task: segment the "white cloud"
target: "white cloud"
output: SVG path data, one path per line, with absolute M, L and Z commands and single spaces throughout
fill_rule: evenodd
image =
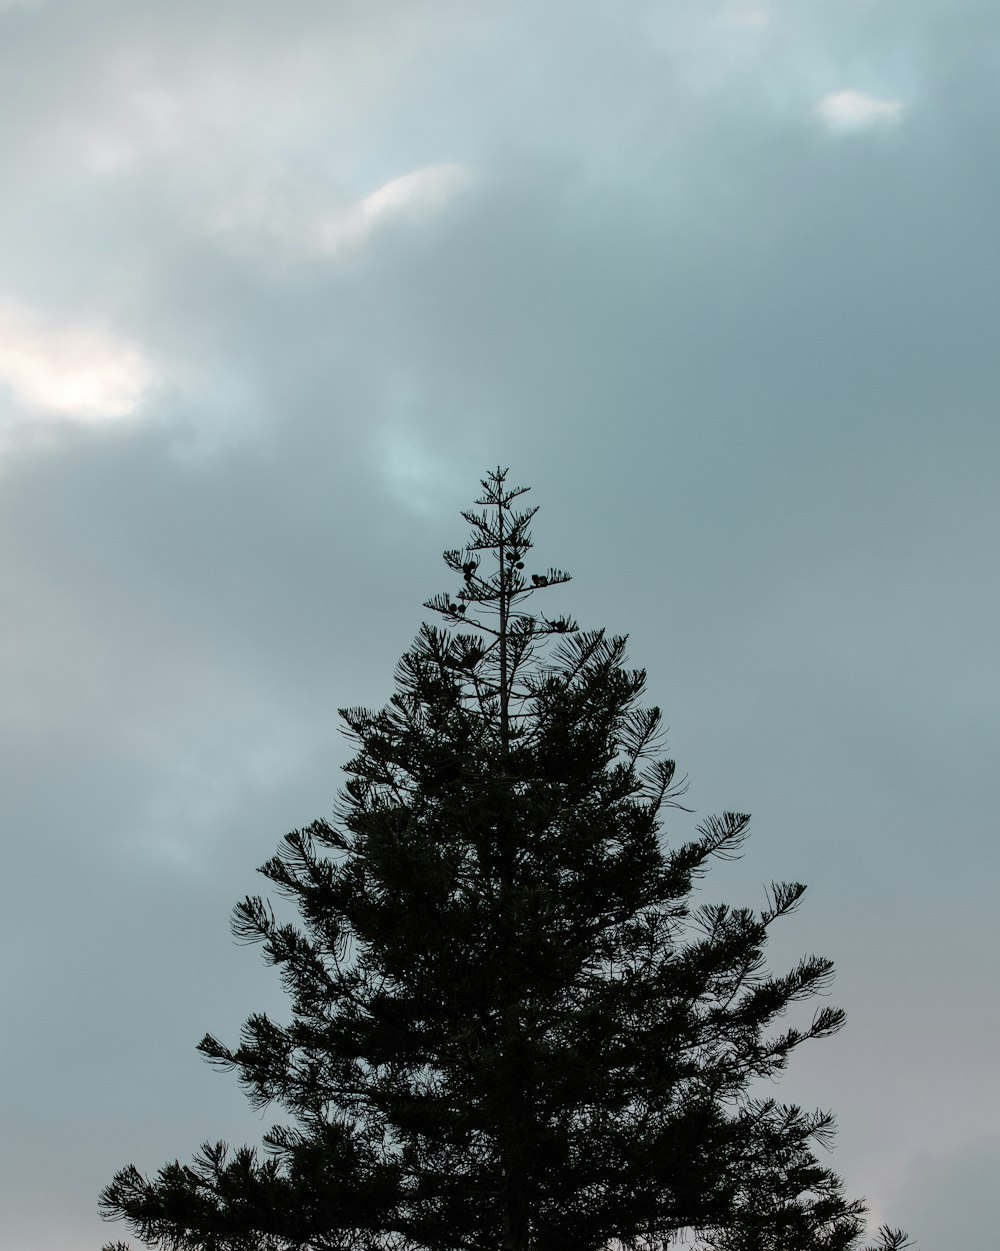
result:
M 876 125 L 895 124 L 902 118 L 903 104 L 899 100 L 879 99 L 857 89 L 846 89 L 831 93 L 823 97 L 816 106 L 816 113 L 828 129 L 837 133 L 845 133 L 869 128 Z
M 431 214 L 445 205 L 472 178 L 468 168 L 458 163 L 444 162 L 420 167 L 388 181 L 360 199 L 332 210 L 317 203 L 316 190 L 296 184 L 253 187 L 228 200 L 214 218 L 214 228 L 242 248 L 258 251 L 263 247 L 284 257 L 335 256 L 361 248 L 376 231 L 394 219 Z
M 468 179 L 468 171 L 457 163 L 439 163 L 422 167 L 390 180 L 347 209 L 326 219 L 319 228 L 318 239 L 321 250 L 331 252 L 363 243 L 377 227 L 393 217 L 408 211 L 433 211 L 443 206 Z
M 88 423 L 128 416 L 135 411 L 152 379 L 152 371 L 141 349 L 96 326 L 57 324 L 18 304 L 4 302 L 0 304 L 0 383 L 11 391 L 18 402 L 38 416 L 53 416 Z

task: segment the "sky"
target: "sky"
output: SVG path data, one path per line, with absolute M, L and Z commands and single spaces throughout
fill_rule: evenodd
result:
M 466 540 L 460 516 L 493 466 L 533 489 L 537 562 L 570 570 L 558 609 L 630 637 L 631 661 L 646 668 L 695 814 L 671 814 L 664 834 L 681 841 L 707 812 L 751 811 L 754 831 L 742 861 L 712 871 L 702 895 L 759 908 L 772 878 L 810 884 L 801 908 L 772 938 L 777 972 L 810 951 L 832 957 L 847 1028 L 800 1051 L 773 1095 L 837 1112 L 840 1138 L 829 1162 L 882 1221 L 905 1227 L 923 1250 L 991 1251 L 1000 1221 L 1000 1008 L 996 992 L 998 665 L 1000 214 L 1000 7 L 980 0 L 476 0 L 171 0 L 0 0 L 0 806 L 4 867 L 0 882 L 0 1232 L 11 1251 L 91 1251 L 128 1231 L 97 1219 L 97 1193 L 129 1161 L 148 1173 L 212 1140 L 256 1143 L 282 1112 L 253 1112 L 232 1076 L 212 1071 L 194 1049 L 206 1031 L 232 1042 L 250 1012 L 284 1010 L 276 974 L 229 936 L 229 914 L 286 832 L 331 814 L 348 754 L 336 708 L 382 705 L 429 596 L 452 585 L 439 553 Z

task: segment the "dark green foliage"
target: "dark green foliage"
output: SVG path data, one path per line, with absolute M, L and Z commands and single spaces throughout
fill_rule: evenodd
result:
M 126 1219 L 142 1241 L 178 1251 L 271 1251 L 396 1248 L 402 1251 L 594 1251 L 613 1246 L 659 1250 L 685 1229 L 716 1251 L 841 1251 L 858 1246 L 865 1207 L 843 1198 L 839 1181 L 813 1154 L 831 1135 L 831 1117 L 753 1097 L 755 1082 L 781 1073 L 794 1047 L 840 1028 L 842 1012 L 823 1006 L 803 1028 L 773 1029 L 788 1007 L 825 989 L 833 973 L 829 960 L 809 956 L 783 977 L 766 973 L 763 954 L 769 925 L 798 905 L 803 886 L 775 883 L 763 912 L 690 904 L 691 889 L 713 859 L 737 856 L 749 826 L 743 813 L 707 818 L 687 842 L 667 842 L 659 824 L 682 790 L 660 748 L 660 713 L 640 705 L 645 674 L 626 668 L 625 641 L 529 610 L 530 597 L 569 580 L 559 569 L 525 573 L 531 518 L 499 470 L 484 481 L 468 547 L 444 554 L 459 587 L 429 602 L 447 628 L 425 626 L 397 669 L 397 692 L 384 710 L 347 709 L 342 714 L 356 748 L 335 819 L 290 834 L 261 872 L 298 906 L 303 927 L 279 923 L 267 902 L 248 897 L 234 911 L 236 937 L 261 943 L 293 1001 L 290 1025 L 253 1015 L 234 1051 L 207 1035 L 199 1050 L 221 1068 L 235 1070 L 254 1105 L 281 1104 L 294 1122 L 265 1136 L 266 1157 L 207 1144 L 191 1167 L 173 1163 L 148 1182 L 133 1167 L 120 1172 L 101 1198 L 105 1216 Z M 881 1246 L 900 1250 L 903 1236 L 884 1229 Z

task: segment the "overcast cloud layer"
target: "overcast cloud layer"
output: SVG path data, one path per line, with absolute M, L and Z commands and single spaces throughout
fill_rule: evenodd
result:
M 206 1030 L 231 1041 L 249 1012 L 285 1006 L 274 975 L 228 937 L 228 914 L 285 832 L 331 812 L 347 747 L 337 734 L 337 706 L 382 703 L 429 595 L 450 585 L 438 553 L 466 538 L 458 513 L 497 463 L 535 490 L 537 556 L 576 575 L 559 602 L 586 624 L 630 633 L 697 811 L 751 810 L 756 832 L 744 861 L 714 873 L 705 893 L 758 906 L 772 877 L 810 883 L 802 909 L 775 938 L 776 965 L 814 950 L 834 957 L 847 1030 L 801 1054 L 775 1095 L 837 1110 L 842 1131 L 833 1162 L 881 1221 L 904 1225 L 923 1247 L 992 1251 L 1000 1221 L 1000 1012 L 996 992 L 998 665 L 1000 219 L 1000 8 L 970 0 L 548 2 L 2 0 L 0 13 L 0 734 L 2 741 L 0 1243 L 17 1251 L 91 1251 L 117 1232 L 96 1219 L 96 1194 L 127 1161 L 149 1171 L 213 1138 L 257 1142 L 271 1123 L 193 1051 Z

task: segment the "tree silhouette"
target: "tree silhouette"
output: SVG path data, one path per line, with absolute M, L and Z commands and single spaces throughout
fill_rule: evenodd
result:
M 290 1024 L 252 1015 L 235 1050 L 208 1034 L 199 1048 L 213 1064 L 235 1072 L 255 1106 L 283 1105 L 291 1119 L 264 1136 L 265 1154 L 206 1143 L 191 1165 L 167 1164 L 151 1182 L 131 1166 L 119 1172 L 100 1198 L 105 1219 L 124 1219 L 143 1242 L 175 1251 L 375 1251 L 596 1251 L 616 1247 L 657 1251 L 684 1233 L 707 1251 L 847 1251 L 863 1236 L 865 1205 L 844 1198 L 840 1181 L 813 1153 L 832 1136 L 832 1116 L 757 1097 L 755 1084 L 782 1071 L 795 1047 L 840 1029 L 843 1012 L 823 1005 L 803 1027 L 772 1028 L 792 1004 L 818 995 L 832 979 L 831 962 L 811 955 L 780 977 L 766 971 L 763 953 L 769 926 L 795 909 L 805 887 L 774 882 L 763 911 L 691 903 L 692 889 L 713 860 L 737 856 L 749 829 L 746 814 L 707 817 L 688 841 L 667 840 L 660 823 L 684 789 L 661 750 L 660 712 L 641 703 L 645 673 L 626 667 L 625 640 L 535 610 L 531 597 L 569 581 L 560 569 L 526 572 L 534 510 L 515 507 L 523 493 L 499 469 L 484 479 L 467 546 L 443 554 L 458 586 L 426 603 L 445 623 L 424 627 L 396 670 L 396 693 L 382 711 L 341 711 L 356 750 L 334 820 L 291 833 L 260 872 L 299 907 L 301 927 L 279 921 L 268 902 L 249 896 L 233 912 L 236 937 L 260 942 L 293 1001 Z M 900 1251 L 903 1234 L 883 1228 L 879 1246 Z

